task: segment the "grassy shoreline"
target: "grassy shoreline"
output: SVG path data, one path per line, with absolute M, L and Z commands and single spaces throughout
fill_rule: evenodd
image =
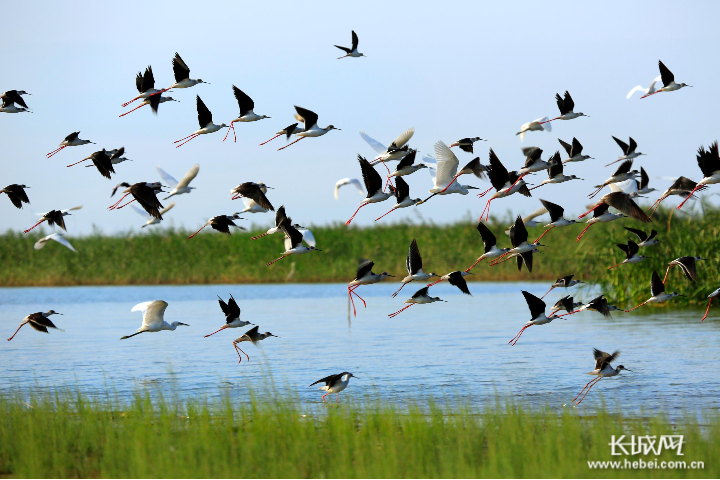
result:
M 9 232 L 0 236 L 0 264 L 4 265 L 0 286 L 142 285 L 165 284 L 346 282 L 352 280 L 359 258 L 369 258 L 375 261 L 377 271 L 386 271 L 397 276 L 405 274 L 404 262 L 410 240 L 417 237 L 426 270 L 441 273 L 468 268 L 482 252 L 482 244 L 472 221 L 447 225 L 423 224 L 388 224 L 365 228 L 348 228 L 343 225 L 313 227 L 313 232 L 322 251 L 285 259 L 268 268 L 265 263 L 278 257 L 283 248 L 280 234 L 254 241 L 249 239 L 260 230 L 229 236 L 211 232 L 187 240 L 188 232 L 168 229 L 117 236 L 95 235 L 70 239 L 79 253 L 74 253 L 56 244 L 50 244 L 40 251 L 33 250 L 33 244 L 41 235 L 26 235 Z M 484 262 L 478 265 L 469 279 L 483 281 L 549 281 L 570 273 L 583 280 L 599 284 L 611 300 L 625 304 L 648 298 L 650 274 L 654 268 L 663 276 L 667 262 L 684 255 L 711 257 L 698 266 L 700 281 L 691 285 L 676 269 L 671 270 L 667 291 L 678 290 L 689 297 L 673 300 L 675 306 L 703 304 L 705 296 L 717 287 L 714 280 L 720 277 L 720 268 L 711 254 L 720 248 L 720 210 L 707 208 L 702 218 L 674 214 L 673 210 L 659 209 L 652 224 L 644 225 L 629 219 L 593 226 L 579 243 L 575 239 L 583 225 L 557 229 L 542 238 L 548 247 L 535 257 L 534 273 L 518 272 L 513 260 L 495 268 Z M 659 231 L 662 244 L 644 249 L 651 258 L 640 264 L 606 269 L 624 258 L 615 243 L 637 240 L 622 226 Z M 500 246 L 509 246 L 509 238 L 502 233 L 509 226 L 509 218 L 499 222 L 492 218 L 489 226 L 496 235 Z M 540 235 L 542 227 L 530 229 L 531 240 Z
M 629 418 L 600 409 L 590 416 L 578 416 L 568 409 L 560 414 L 545 407 L 530 411 L 513 405 L 498 405 L 445 407 L 431 402 L 403 409 L 389 405 L 354 403 L 302 405 L 293 399 L 235 404 L 229 396 L 213 404 L 201 399 L 175 400 L 151 399 L 150 395 L 137 394 L 131 403 L 115 399 L 91 400 L 79 392 L 67 391 L 44 394 L 14 392 L 0 396 L 0 475 L 4 477 L 157 478 L 316 478 L 351 477 L 355 478 L 566 477 L 713 478 L 720 475 L 720 417 L 714 416 L 701 426 L 692 418 L 671 424 L 662 417 L 647 419 Z M 612 435 L 633 435 L 684 435 L 683 457 L 667 450 L 658 455 L 652 454 L 621 457 L 636 460 L 704 462 L 703 470 L 590 470 L 587 461 L 619 460 L 611 455 L 609 444 Z

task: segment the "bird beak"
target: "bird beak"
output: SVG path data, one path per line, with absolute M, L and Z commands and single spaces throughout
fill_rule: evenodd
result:
M 188 326 L 190 325 L 180 322 L 178 322 L 178 325 Z
M 632 370 L 625 368 L 626 371 L 634 372 Z
M 320 249 L 315 248 L 314 250 L 319 251 L 323 251 Z
M 395 276 L 394 275 L 390 275 L 388 274 L 387 276 L 395 278 Z
M 474 275 L 474 273 L 472 272 L 466 272 L 468 276 L 469 275 Z
M 64 315 L 62 313 L 56 312 L 55 313 L 55 314 L 62 315 Z
M 478 187 L 468 186 L 465 187 L 469 190 L 472 189 L 479 189 Z

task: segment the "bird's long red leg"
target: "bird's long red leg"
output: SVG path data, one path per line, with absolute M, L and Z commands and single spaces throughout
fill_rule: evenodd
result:
M 443 280 L 441 277 L 440 279 L 427 285 L 427 287 L 431 287 L 443 281 Z
M 407 283 L 409 283 L 411 282 L 408 282 L 404 283 L 403 283 L 399 289 L 395 292 L 392 295 L 393 298 L 397 296 L 399 293 L 404 287 Z
M 666 273 L 665 275 L 662 283 L 665 284 L 667 278 L 669 273 L 670 268 L 675 265 L 669 265 L 667 268 Z
M 228 136 L 231 129 L 232 129 L 235 137 L 235 141 L 236 143 L 236 139 L 234 127 L 234 121 L 233 121 L 228 129 L 226 133 L 226 135 L 223 140 L 223 143 L 227 138 Z
M 514 257 L 514 255 L 507 256 L 507 258 L 502 259 L 508 254 L 511 252 L 507 252 L 507 253 L 500 257 L 495 261 L 491 263 L 490 262 L 490 266 L 494 266 L 507 261 Z
M 597 194 L 601 192 L 604 187 L 604 185 L 597 189 L 589 195 L 588 194 L 588 198 L 592 198 L 596 196 Z
M 487 211 L 489 216 L 489 206 L 492 199 L 492 197 L 486 204 L 486 205 L 480 216 L 478 221 L 482 221 L 482 219 L 486 212 Z
M 362 203 L 355 212 L 345 224 L 346 224 L 346 226 L 350 224 L 360 209 L 367 205 L 369 203 Z
M 647 301 L 644 302 L 640 304 L 635 307 L 634 307 L 629 310 L 625 310 L 625 313 L 632 311 L 638 308 L 639 308 L 649 302 Z
M 708 305 L 705 314 L 701 320 L 702 323 L 706 318 L 707 318 L 712 301 L 715 298 L 713 297 L 709 299 Z
M 565 314 L 559 315 L 558 315 L 554 318 L 559 318 L 573 314 L 577 313 L 581 310 L 577 310 L 575 311 L 569 312 Z M 554 311 L 557 312 L 558 310 Z M 552 314 L 551 312 L 551 314 L 550 317 Z
M 351 301 L 353 309 L 353 314 L 356 318 L 356 310 L 353 298 L 352 297 L 351 287 L 349 285 L 348 287 L 348 292 L 349 300 Z
M 701 189 L 701 184 L 698 183 L 696 186 L 684 200 L 678 205 L 677 209 L 679 209 L 683 206 L 685 202 L 691 198 L 695 191 L 697 191 L 700 187 Z
M 278 151 L 282 150 L 298 142 L 306 137 L 303 136 L 285 146 L 278 149 Z
M 414 305 L 416 304 L 412 303 L 411 304 L 406 306 L 399 310 L 393 313 L 389 314 L 388 313 L 388 317 L 393 318 L 398 315 L 405 310 L 409 308 Z
M 556 287 L 554 286 L 553 286 L 541 297 L 540 298 L 542 299 L 548 294 Z
M 489 189 L 479 194 L 478 193 L 478 197 L 483 197 L 493 189 L 495 187 L 490 187 Z
M 269 233 L 263 233 L 263 234 L 253 237 L 251 237 L 251 240 L 255 240 L 263 237 L 269 235 Z
M 584 399 L 587 395 L 592 387 L 596 385 L 602 378 L 603 377 L 598 377 L 588 388 L 584 395 L 583 396 L 575 405 L 576 406 L 580 404 Z
M 579 242 L 588 229 L 593 225 L 595 224 L 593 223 L 594 224 L 590 224 L 586 227 L 585 228 L 578 237 L 577 236 L 576 242 Z
M 178 148 L 184 145 L 199 136 L 199 134 L 193 134 L 190 138 L 182 143 L 179 144 L 175 147 Z M 176 142 L 175 142 L 173 143 L 178 143 Z
M 322 396 L 323 402 L 324 403 L 326 403 L 325 397 L 331 393 L 330 392 L 326 393 L 326 394 Z
M 136 97 L 130 101 L 126 102 L 123 105 L 122 103 L 122 107 L 125 107 L 132 103 L 140 98 L 140 96 L 139 96 L 137 97 Z
M 661 91 L 663 90 L 659 90 L 645 95 L 640 98 L 642 99 L 651 96 L 655 94 L 663 92 Z
M 142 107 L 147 105 L 148 104 L 144 103 L 139 106 L 134 108 L 131 110 L 120 115 L 118 116 L 120 117 L 124 116 Z
M 523 174 L 519 176 L 517 180 L 508 188 L 507 187 L 506 191 L 510 191 L 522 178 L 530 173 L 530 172 Z
M 269 266 L 281 260 L 290 255 L 284 255 L 266 264 L 266 266 Z
M 514 346 L 517 342 L 526 329 L 533 325 L 525 325 L 520 331 L 509 343 L 511 343 L 511 346 Z
M 135 199 L 132 200 L 121 206 L 115 208 L 115 209 L 119 209 L 123 208 L 131 203 L 135 201 Z
M 43 218 L 44 219 L 42 219 L 32 227 L 26 230 L 24 230 L 24 233 L 27 233 L 32 230 L 45 221 L 47 220 Z
M 490 263 L 491 266 L 498 263 L 511 252 L 509 251 L 508 251 L 504 253 L 495 260 L 491 262 Z
M 260 146 L 264 145 L 277 138 L 284 134 L 283 133 L 279 133 L 281 134 L 278 134 L 267 141 L 264 142 L 258 145 Z
M 90 160 L 87 158 L 85 159 L 84 159 L 80 161 L 73 163 L 69 165 L 66 166 L 69 167 L 76 165 L 85 161 Z
M 460 175 L 461 174 L 456 174 L 444 189 L 440 192 L 438 193 L 442 193 L 446 191 L 455 181 Z
M 359 285 L 357 287 L 351 288 L 350 293 L 355 295 L 356 296 L 363 302 L 364 308 L 367 308 L 366 303 L 363 298 L 356 293 L 355 290 Z
M 562 117 L 555 117 L 555 118 L 542 122 L 537 123 L 541 125 L 542 125 L 542 124 L 551 122 L 561 118 Z
M 653 218 L 652 217 L 659 206 L 660 202 L 661 204 L 662 199 L 658 199 L 646 212 L 646 213 L 651 210 L 652 210 L 652 212 L 649 216 L 649 218 Z
M 53 156 L 60 151 L 65 148 L 66 148 L 66 145 L 63 145 L 57 149 L 47 154 L 46 155 L 47 158 L 49 158 Z
M 552 310 L 548 315 L 548 318 L 553 316 L 553 315 L 559 311 L 561 310 L 557 309 L 556 310 Z
M 23 322 L 25 323 L 21 323 L 21 324 L 16 331 L 11 337 L 7 339 L 7 341 L 11 341 L 14 337 L 19 331 L 27 322 Z
M 238 344 L 233 343 L 234 346 L 239 357 L 239 362 L 237 363 L 241 363 L 241 358 L 240 351 L 241 353 L 246 355 L 248 362 L 249 360 L 249 356 L 241 349 L 236 345 Z
M 182 141 L 187 139 L 196 135 L 196 133 L 194 133 L 190 135 L 186 137 L 185 137 L 173 142 L 173 143 L 177 143 L 182 142 Z
M 218 330 L 210 334 L 204 336 L 204 338 L 206 338 L 215 334 L 227 328 L 228 328 L 226 324 L 225 326 L 223 326 Z
M 586 384 L 576 397 L 571 400 L 571 404 L 573 401 L 574 403 L 576 399 L 582 395 L 586 388 L 593 382 L 597 380 L 597 378 L 593 378 Z
M 484 256 L 483 258 L 482 256 L 477 259 L 479 260 L 475 260 L 477 261 L 467 269 L 466 268 L 465 272 L 470 272 L 477 264 L 483 260 L 484 260 Z
M 607 270 L 612 269 L 613 269 L 619 266 L 620 265 L 621 265 L 625 262 L 620 262 L 620 263 L 613 265 L 607 268 L 609 269 Z
M 195 236 L 208 225 L 207 223 L 204 225 L 197 231 L 187 238 L 189 239 L 193 238 Z
M 533 243 L 538 243 L 543 236 L 548 233 L 548 232 L 554 228 L 554 226 L 545 230 Z
M 382 215 L 376 219 L 374 220 L 376 221 L 380 220 L 380 219 L 396 210 L 396 208 L 392 208 L 391 210 Z
M 109 207 L 107 208 L 113 210 L 117 205 L 121 203 L 123 199 L 129 195 L 130 195 L 130 193 L 126 193 L 128 194 L 123 195 L 117 202 Z

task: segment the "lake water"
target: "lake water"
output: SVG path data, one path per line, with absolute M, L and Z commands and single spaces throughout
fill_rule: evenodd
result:
M 303 402 L 319 402 L 322 392 L 307 385 L 324 376 L 346 370 L 358 376 L 340 397 L 377 398 L 399 403 L 431 396 L 444 402 L 483 402 L 506 397 L 524 405 L 562 407 L 592 378 L 585 374 L 594 368 L 592 346 L 608 352 L 622 350 L 619 363 L 634 371 L 600 381 L 581 406 L 592 407 L 603 401 L 609 408 L 638 413 L 664 412 L 672 415 L 687 410 L 705 414 L 720 407 L 720 379 L 716 363 L 720 349 L 720 309 L 701 324 L 702 310 L 671 311 L 649 308 L 628 314 L 616 311 L 610 320 L 595 312 L 584 312 L 528 329 L 514 348 L 507 343 L 531 316 L 520 292 L 521 288 L 542 296 L 549 286 L 545 283 L 470 283 L 471 298 L 443 282 L 431 291 L 448 302 L 414 306 L 393 319 L 388 318 L 418 287 L 407 286 L 396 299 L 390 298 L 398 283 L 363 286 L 357 291 L 369 302 L 366 310 L 357 300 L 358 316 L 348 323 L 347 288 L 342 284 L 0 288 L 0 328 L 7 339 L 27 313 L 55 309 L 65 315 L 51 318 L 64 332 L 39 333 L 27 326 L 1 348 L 0 389 L 77 387 L 87 392 L 104 392 L 110 388 L 123 398 L 146 386 L 156 393 L 214 397 L 228 393 L 242 400 L 250 390 L 293 389 Z M 257 345 L 240 344 L 251 357 L 240 364 L 231 342 L 251 327 L 225 330 L 209 338 L 202 338 L 225 324 L 216 295 L 226 298 L 232 293 L 242 309 L 242 318 L 281 337 L 264 340 Z M 120 342 L 120 337 L 134 332 L 141 325 L 141 313 L 129 311 L 135 304 L 157 298 L 170 302 L 164 319 L 191 324 L 176 330 L 142 334 Z M 551 306 L 564 292 L 558 288 L 545 298 Z

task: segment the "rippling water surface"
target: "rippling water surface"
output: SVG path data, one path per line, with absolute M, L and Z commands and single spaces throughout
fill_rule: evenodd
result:
M 613 379 L 603 379 L 582 404 L 595 405 L 603 400 L 609 407 L 635 412 L 716 411 L 720 403 L 717 361 L 720 343 L 720 312 L 700 324 L 700 310 L 669 311 L 650 308 L 629 314 L 615 312 L 611 321 L 594 312 L 585 312 L 528 329 L 514 348 L 507 343 L 530 317 L 520 289 L 543 295 L 548 285 L 536 283 L 470 283 L 472 298 L 443 283 L 431 290 L 448 302 L 414 306 L 393 319 L 386 317 L 418 288 L 407 287 L 396 300 L 389 297 L 398 285 L 387 283 L 358 289 L 368 303 L 366 310 L 358 301 L 358 316 L 348 323 L 347 287 L 340 284 L 82 287 L 0 289 L 0 328 L 7 339 L 27 313 L 55 309 L 65 315 L 51 317 L 64 332 L 38 333 L 25 326 L 12 342 L 3 342 L 1 351 L 0 389 L 72 387 L 99 393 L 111 390 L 122 398 L 148 386 L 154 392 L 215 397 L 228 393 L 242 399 L 250 390 L 294 390 L 303 401 L 318 401 L 321 393 L 307 385 L 324 376 L 346 370 L 359 376 L 341 396 L 379 397 L 395 403 L 430 395 L 448 402 L 479 402 L 508 397 L 523 404 L 560 406 L 574 396 L 590 378 L 585 373 L 593 369 L 592 346 L 607 351 L 621 350 L 620 363 L 633 370 Z M 243 318 L 281 337 L 243 345 L 251 360 L 239 364 L 231 342 L 248 328 L 227 330 L 203 339 L 225 323 L 215 295 L 226 298 L 231 292 L 241 306 Z M 157 299 L 170 302 L 164 318 L 191 324 L 171 332 L 146 333 L 120 342 L 120 336 L 133 333 L 141 324 L 141 314 L 129 311 L 136 303 Z M 563 293 L 558 288 L 546 298 L 551 306 Z

